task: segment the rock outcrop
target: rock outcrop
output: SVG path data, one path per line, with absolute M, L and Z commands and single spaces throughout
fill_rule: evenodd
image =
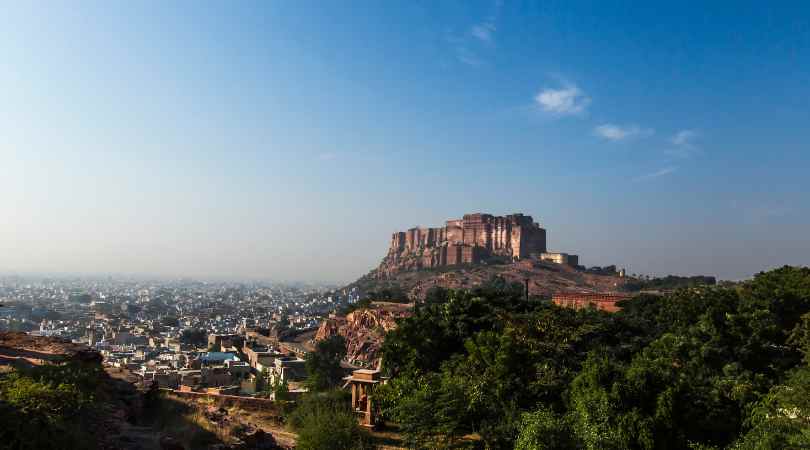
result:
M 90 363 L 101 363 L 102 357 L 98 352 L 82 344 L 76 344 L 64 339 L 55 337 L 35 336 L 20 332 L 1 332 L 0 337 L 0 365 L 10 365 L 16 367 L 27 367 L 52 363 L 58 363 L 70 361 L 80 361 Z
M 372 308 L 355 310 L 346 315 L 328 318 L 322 323 L 315 336 L 316 340 L 326 339 L 332 336 L 339 335 L 346 339 L 347 349 L 346 360 L 351 363 L 368 367 L 376 367 L 380 359 L 379 351 L 382 345 L 385 333 L 395 328 L 397 319 L 410 315 L 410 305 L 385 303 L 375 303 Z

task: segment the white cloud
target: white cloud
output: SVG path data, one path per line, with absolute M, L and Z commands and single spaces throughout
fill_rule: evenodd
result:
M 317 155 L 317 159 L 321 161 L 329 161 L 334 160 L 337 156 L 337 154 L 332 152 L 325 152 Z
M 595 127 L 594 132 L 597 136 L 613 141 L 618 141 L 637 136 L 649 136 L 655 133 L 653 129 L 643 129 L 636 124 L 623 126 L 612 124 L 604 124 Z
M 635 181 L 642 181 L 656 178 L 670 174 L 674 172 L 679 168 L 673 166 L 671 167 L 667 167 L 654 172 L 639 176 L 633 179 Z
M 678 146 L 689 147 L 693 146 L 692 142 L 698 135 L 697 131 L 685 129 L 687 130 L 682 130 L 677 133 L 672 137 L 671 141 L 674 145 Z
M 559 115 L 576 115 L 584 113 L 590 104 L 591 100 L 585 93 L 576 86 L 572 84 L 559 89 L 546 88 L 535 96 L 535 100 L 545 111 Z

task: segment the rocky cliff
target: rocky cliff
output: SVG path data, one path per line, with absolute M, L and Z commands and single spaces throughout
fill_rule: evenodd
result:
M 397 319 L 410 315 L 410 305 L 383 303 L 375 303 L 371 308 L 359 309 L 344 316 L 331 317 L 322 323 L 315 336 L 316 340 L 326 339 L 332 336 L 339 335 L 346 339 L 347 347 L 347 354 L 346 359 L 351 363 L 367 367 L 376 367 L 379 361 L 379 353 L 385 333 L 395 328 Z

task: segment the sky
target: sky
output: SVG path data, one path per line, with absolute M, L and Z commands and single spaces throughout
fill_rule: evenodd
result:
M 0 272 L 114 274 L 232 279 L 350 281 L 370 271 L 386 253 L 392 232 L 418 226 L 436 226 L 470 212 L 531 214 L 547 231 L 550 250 L 579 254 L 585 266 L 616 264 L 634 274 L 709 274 L 739 280 L 777 265 L 810 265 L 810 4 L 803 2 L 695 2 L 451 1 L 296 2 L 12 2 L 3 6 L 0 29 Z

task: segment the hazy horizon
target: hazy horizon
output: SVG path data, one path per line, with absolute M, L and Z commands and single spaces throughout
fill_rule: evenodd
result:
M 616 264 L 634 274 L 710 274 L 725 279 L 741 279 L 777 265 L 809 265 L 810 169 L 810 6 L 760 4 L 682 6 L 507 2 L 481 2 L 321 3 L 267 3 L 207 4 L 178 2 L 11 4 L 5 7 L 0 43 L 5 68 L 0 77 L 0 273 L 49 273 L 120 274 L 230 280 L 352 281 L 375 267 L 386 253 L 391 233 L 417 226 L 437 226 L 471 212 L 531 214 L 548 232 L 548 249 L 578 254 L 584 266 Z

